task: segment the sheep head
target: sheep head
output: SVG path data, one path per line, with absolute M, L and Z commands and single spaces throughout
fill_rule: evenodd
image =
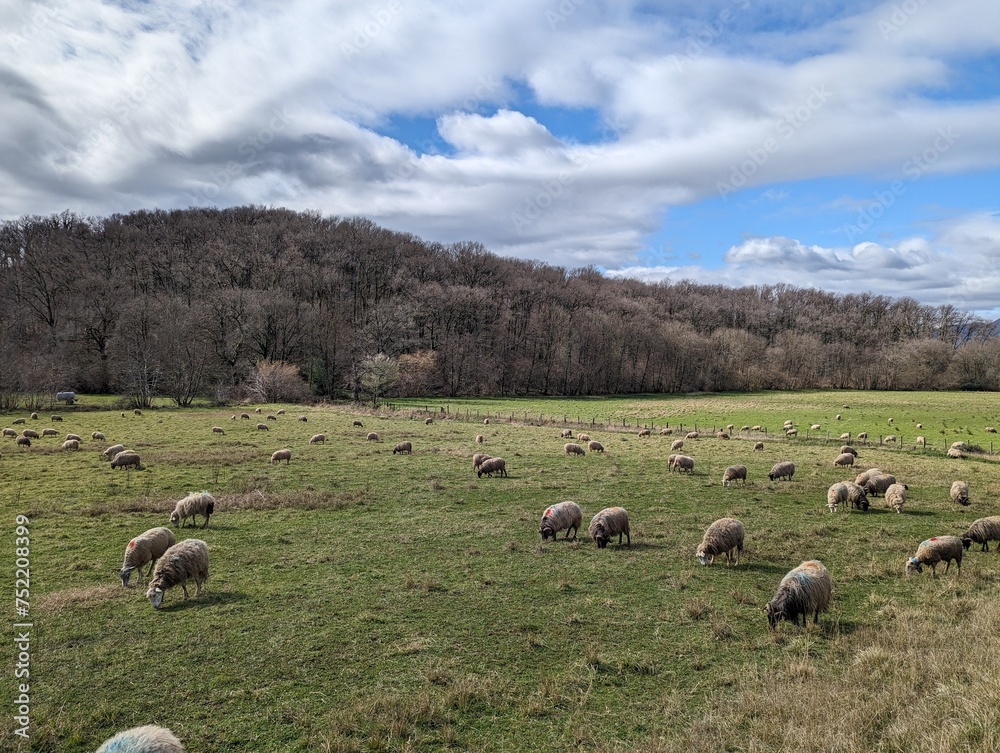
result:
M 132 572 L 135 568 L 131 566 L 127 566 L 120 569 L 119 576 L 122 582 L 123 587 L 128 587 L 130 578 Z
M 912 557 L 907 560 L 905 570 L 906 574 L 912 574 L 915 572 L 922 573 L 922 564 L 914 557 Z
M 154 609 L 158 608 L 162 602 L 164 593 L 163 589 L 154 582 L 149 585 L 146 595 Z

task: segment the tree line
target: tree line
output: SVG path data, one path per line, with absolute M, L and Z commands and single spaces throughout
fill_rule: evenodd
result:
M 380 227 L 369 220 L 254 206 L 223 209 L 144 210 L 104 217 L 82 217 L 72 213 L 23 217 L 0 224 L 0 395 L 5 402 L 62 389 L 121 395 L 138 406 L 165 395 L 183 406 L 204 395 L 222 402 L 243 397 L 262 382 L 262 373 L 281 373 L 284 397 L 390 395 L 569 395 L 816 388 L 879 389 L 999 389 L 1000 346 L 991 323 L 949 305 L 937 306 L 864 292 L 842 295 L 781 284 L 733 288 L 682 281 L 655 283 L 606 278 L 593 268 L 568 270 L 538 262 L 496 256 L 474 241 L 442 245 Z

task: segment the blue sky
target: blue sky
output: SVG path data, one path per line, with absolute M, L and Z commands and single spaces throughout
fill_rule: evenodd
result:
M 992 0 L 791 3 L 726 0 L 631 2 L 516 0 L 481 8 L 455 0 L 330 1 L 177 0 L 171 4 L 0 0 L 0 218 L 70 210 L 96 216 L 135 209 L 255 203 L 359 216 L 442 243 L 476 240 L 498 254 L 541 260 L 568 268 L 592 264 L 609 275 L 741 285 L 782 282 L 840 292 L 867 290 L 1000 316 L 1000 36 Z

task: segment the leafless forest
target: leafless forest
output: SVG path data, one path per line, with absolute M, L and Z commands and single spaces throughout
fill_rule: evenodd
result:
M 906 297 L 891 298 L 864 292 L 840 295 L 781 284 L 734 289 L 684 281 L 656 284 L 603 278 L 594 268 L 572 270 L 496 256 L 474 241 L 445 246 L 382 228 L 369 221 L 251 206 L 219 210 L 138 211 L 99 219 L 67 214 L 5 221 L 0 230 L 0 348 L 0 395 L 8 401 L 61 389 L 121 395 L 136 406 L 163 395 L 183 406 L 202 396 L 222 401 L 244 397 L 261 368 L 287 363 L 301 374 L 301 393 L 271 397 L 362 396 L 373 388 L 394 395 L 579 395 L 657 392 L 816 388 L 889 389 L 997 389 L 1000 384 L 1000 347 L 991 324 L 951 306 L 930 307 Z

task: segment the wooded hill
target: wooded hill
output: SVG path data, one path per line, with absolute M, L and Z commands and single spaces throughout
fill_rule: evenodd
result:
M 656 284 L 605 278 L 592 268 L 569 270 L 532 261 L 498 257 L 473 241 L 445 246 L 379 227 L 370 220 L 249 206 L 234 208 L 136 212 L 90 219 L 69 213 L 5 221 L 0 228 L 0 394 L 50 393 L 60 389 L 124 395 L 139 404 L 158 394 L 187 405 L 193 397 L 239 398 L 261 361 L 296 365 L 314 396 L 359 395 L 372 357 L 383 353 L 392 368 L 382 386 L 399 395 L 567 395 L 809 388 L 892 389 L 997 389 L 1000 384 L 1000 347 L 991 324 L 951 306 L 927 307 L 910 298 L 894 298 L 863 292 L 843 296 L 784 284 L 731 288 L 682 281 Z

